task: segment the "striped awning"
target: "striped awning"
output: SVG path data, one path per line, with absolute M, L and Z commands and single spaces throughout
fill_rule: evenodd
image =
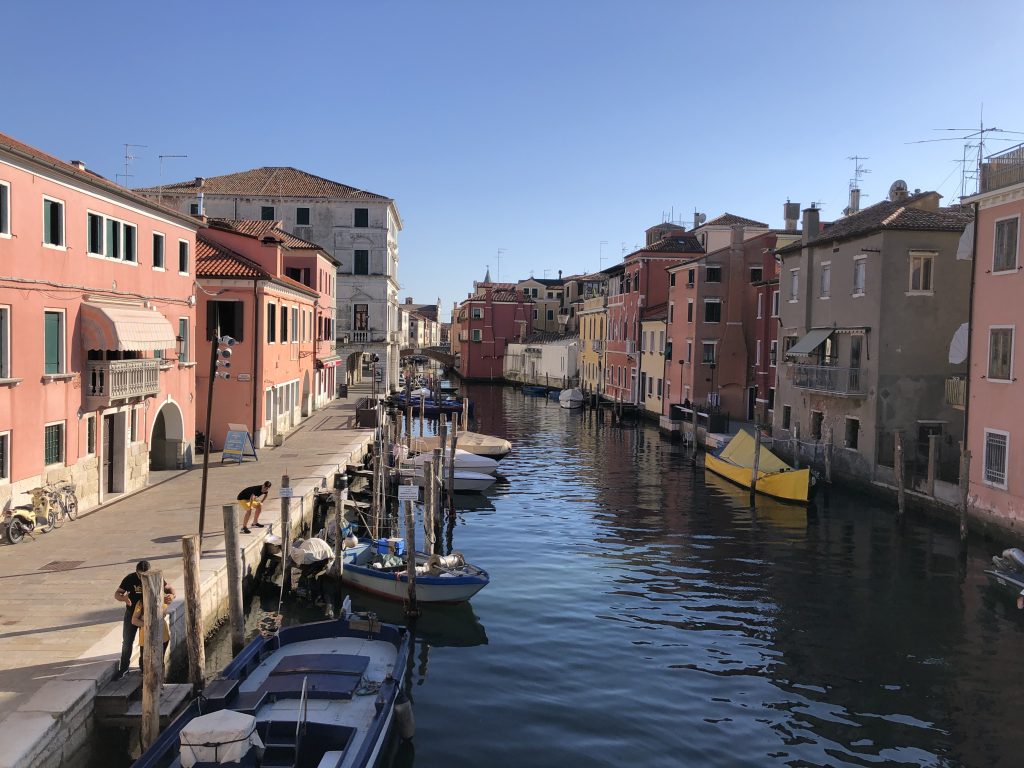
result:
M 174 350 L 176 346 L 176 334 L 170 322 L 158 311 L 139 304 L 114 304 L 82 302 L 80 312 L 83 349 L 87 350 L 136 351 Z

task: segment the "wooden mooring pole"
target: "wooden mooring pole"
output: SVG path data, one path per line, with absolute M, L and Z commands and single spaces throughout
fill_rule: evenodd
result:
M 428 461 L 423 464 L 424 479 L 423 490 L 424 520 L 424 549 L 429 554 L 434 554 L 436 550 L 436 544 L 435 521 L 438 514 L 435 505 L 436 497 L 432 490 L 436 481 L 435 466 L 432 461 Z
M 151 570 L 140 575 L 142 584 L 143 622 L 144 642 L 141 650 L 143 673 L 141 738 L 143 750 L 153 744 L 160 732 L 160 697 L 164 671 L 163 618 L 164 611 L 163 596 L 163 580 L 161 570 Z
M 455 507 L 454 507 L 455 463 L 455 458 L 457 450 L 458 436 L 458 431 L 454 426 L 451 432 L 451 438 L 450 453 L 451 459 L 448 466 L 448 508 L 451 514 L 454 514 Z
M 960 496 L 959 523 L 959 533 L 961 542 L 966 542 L 968 531 L 968 507 L 970 475 L 971 451 L 966 449 L 964 442 L 961 442 L 961 453 L 959 483 Z
M 830 484 L 832 480 L 832 475 L 833 439 L 833 428 L 829 425 L 828 432 L 828 439 L 824 449 L 825 481 Z
M 751 476 L 750 496 L 752 503 L 756 492 L 757 483 L 759 474 L 759 467 L 761 443 L 761 431 L 759 426 L 755 425 L 755 446 Z
M 419 615 L 416 593 L 416 559 L 415 555 L 416 549 L 415 524 L 413 512 L 413 506 L 411 501 L 404 501 L 404 509 L 406 540 L 406 549 L 408 593 L 405 609 L 405 614 L 410 617 Z
M 462 400 L 463 409 L 461 413 L 462 431 L 469 431 L 469 398 L 465 396 Z
M 343 568 L 342 554 L 343 532 L 343 507 L 348 495 L 348 478 L 344 472 L 336 472 L 333 478 L 333 492 L 335 504 L 335 511 L 334 516 L 336 528 L 334 547 L 334 554 L 339 582 Z
M 225 551 L 227 566 L 227 587 L 233 656 L 244 648 L 244 623 L 242 593 L 242 557 L 239 539 L 238 510 L 235 504 L 227 504 L 222 506 L 225 532 Z M 287 560 L 283 560 L 283 566 L 287 571 Z
M 898 511 L 897 509 L 898 520 L 902 521 L 905 511 L 904 452 L 902 440 L 902 432 L 897 430 L 894 434 L 894 468 L 895 480 L 897 487 L 897 491 Z
M 285 595 L 290 594 L 291 586 L 290 581 L 289 554 L 291 543 L 289 538 L 290 528 L 290 508 L 291 496 L 290 477 L 286 472 L 281 479 L 281 489 L 279 493 L 280 503 L 280 516 L 282 543 L 282 588 Z
M 205 657 L 204 628 L 200 592 L 200 545 L 198 535 L 182 536 L 184 575 L 184 595 L 186 626 L 186 642 L 188 658 L 189 680 L 192 685 L 194 694 L 198 695 L 203 689 L 205 682 Z

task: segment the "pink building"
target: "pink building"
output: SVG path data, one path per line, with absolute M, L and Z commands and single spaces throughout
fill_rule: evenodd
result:
M 472 380 L 503 380 L 505 348 L 509 342 L 522 341 L 532 332 L 533 299 L 524 292 L 516 290 L 514 284 L 483 282 L 475 285 L 475 292 L 458 305 L 453 315 L 452 336 L 452 350 L 455 355 L 459 377 Z
M 668 302 L 669 278 L 668 269 L 694 254 L 704 253 L 698 241 L 692 234 L 675 232 L 656 240 L 651 239 L 662 232 L 656 227 L 648 230 L 648 244 L 643 248 L 628 255 L 624 261 L 624 271 L 618 285 L 610 284 L 607 305 L 608 324 L 605 365 L 605 395 L 610 399 L 633 403 L 639 402 L 638 382 L 639 372 L 639 344 L 643 309 Z
M 969 377 L 966 381 L 955 379 L 946 382 L 947 402 L 967 406 L 966 423 L 967 447 L 971 451 L 969 501 L 974 513 L 986 520 L 1017 529 L 1024 520 L 1024 466 L 1019 451 L 1024 439 L 1024 384 L 1020 383 L 1019 342 L 1016 331 L 1018 323 L 1024 328 L 1024 310 L 1019 299 L 1024 291 L 1021 248 L 1021 221 L 1024 216 L 1024 144 L 990 158 L 983 167 L 980 193 L 966 200 L 975 204 L 976 213 L 969 349 L 959 348 L 955 338 L 950 355 L 969 353 Z
M 189 464 L 194 427 L 195 372 L 194 367 L 194 259 L 197 222 L 87 171 L 83 162 L 65 163 L 0 133 L 0 258 L 4 265 L 0 286 L 0 505 L 28 502 L 26 491 L 46 481 L 73 480 L 83 509 L 145 486 L 150 469 L 177 468 Z
M 229 378 L 215 381 L 210 435 L 215 447 L 222 447 L 229 423 L 240 424 L 247 427 L 256 446 L 274 445 L 333 392 L 333 375 L 337 367 L 330 339 L 334 337 L 328 314 L 334 271 L 329 256 L 312 252 L 306 243 L 282 231 L 275 222 L 215 220 L 199 233 L 197 270 L 202 291 L 197 320 L 205 330 L 196 383 L 202 394 L 197 406 L 197 423 L 205 425 L 207 388 L 210 380 L 211 346 L 219 324 L 219 335 L 234 337 Z

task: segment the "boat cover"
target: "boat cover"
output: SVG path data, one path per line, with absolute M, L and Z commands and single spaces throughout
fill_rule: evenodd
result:
M 182 768 L 191 768 L 198 763 L 212 763 L 221 765 L 238 764 L 252 747 L 263 748 L 263 744 L 256 730 L 256 717 L 231 710 L 225 709 L 194 718 L 180 732 L 180 759 Z
M 753 435 L 741 429 L 730 441 L 719 455 L 720 458 L 742 467 L 752 468 L 756 443 Z M 776 456 L 765 446 L 761 444 L 758 470 L 762 473 L 770 474 L 783 471 L 792 470 L 790 466 Z

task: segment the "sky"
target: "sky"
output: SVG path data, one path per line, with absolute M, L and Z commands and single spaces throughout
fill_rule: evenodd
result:
M 645 229 L 669 218 L 691 226 L 695 209 L 712 218 L 726 211 L 781 227 L 783 202 L 818 203 L 825 221 L 843 215 L 856 154 L 864 159 L 862 206 L 881 201 L 895 179 L 905 179 L 910 189 L 937 189 L 948 203 L 960 195 L 964 137 L 981 124 L 1022 134 L 989 134 L 986 154 L 1024 141 L 1024 112 L 1017 52 L 1024 8 L 1019 0 L 859 2 L 737 0 L 730 2 L 562 0 L 335 0 L 331 2 L 56 2 L 10 4 L 3 11 L 6 88 L 0 103 L 0 132 L 123 183 L 125 144 L 132 144 L 129 186 L 143 187 L 271 165 L 289 166 L 395 199 L 401 217 L 399 295 L 452 307 L 487 271 L 504 281 L 593 271 L 612 265 L 642 242 Z

